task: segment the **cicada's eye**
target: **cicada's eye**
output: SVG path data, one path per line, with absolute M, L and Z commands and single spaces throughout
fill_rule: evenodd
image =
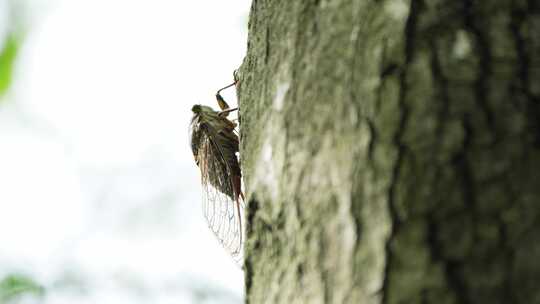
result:
M 196 114 L 199 114 L 201 111 L 202 110 L 201 105 L 197 104 L 192 107 L 192 112 Z

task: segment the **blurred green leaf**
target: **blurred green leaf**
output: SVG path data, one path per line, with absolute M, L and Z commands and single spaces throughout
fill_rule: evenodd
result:
M 22 275 L 15 275 L 7 275 L 4 279 L 0 281 L 0 304 L 8 303 L 10 301 L 22 295 L 26 294 L 30 294 L 36 296 L 42 296 L 44 293 L 44 288 L 35 282 L 30 278 L 26 276 Z
M 6 40 L 3 48 L 0 52 L 0 95 L 4 94 L 11 82 L 13 64 L 15 60 L 18 49 L 18 41 L 13 35 L 9 35 Z

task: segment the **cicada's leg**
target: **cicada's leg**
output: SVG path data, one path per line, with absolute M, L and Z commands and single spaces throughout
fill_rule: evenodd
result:
M 236 84 L 238 81 L 238 70 L 234 70 L 233 73 L 233 78 Z
M 236 85 L 237 81 L 233 82 L 233 83 L 218 90 L 216 94 L 216 98 L 219 106 L 221 109 L 222 110 L 226 110 L 230 108 L 226 101 L 224 99 L 221 95 L 221 91 L 230 87 Z
M 228 104 L 220 94 L 221 93 L 217 93 L 216 96 L 217 102 L 221 110 L 226 110 L 230 108 L 230 106 Z
M 217 102 L 222 112 L 220 112 L 220 116 L 227 117 L 229 112 L 230 112 L 236 109 L 230 109 L 229 111 L 230 107 L 221 95 L 221 91 L 226 89 L 232 86 L 234 86 L 238 83 L 236 69 L 233 73 L 234 82 L 233 83 L 222 88 L 217 91 L 216 96 Z
M 231 109 L 226 109 L 222 111 L 219 112 L 218 115 L 222 116 L 226 116 L 225 117 L 231 112 L 238 110 L 238 108 L 233 108 Z

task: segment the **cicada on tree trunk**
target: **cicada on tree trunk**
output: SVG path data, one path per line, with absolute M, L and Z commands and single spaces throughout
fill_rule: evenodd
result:
M 210 228 L 214 233 L 222 245 L 233 257 L 239 264 L 242 260 L 243 242 L 243 229 L 242 224 L 244 196 L 241 189 L 241 171 L 237 154 L 239 150 L 239 138 L 235 131 L 237 124 L 227 118 L 230 112 L 237 110 L 237 108 L 231 109 L 220 94 L 221 91 L 236 84 L 236 79 L 234 83 L 219 90 L 216 95 L 217 101 L 221 111 L 216 111 L 210 107 L 197 104 L 192 107 L 193 115 L 190 126 L 191 146 L 195 161 L 201 172 L 201 181 L 203 188 L 203 211 Z

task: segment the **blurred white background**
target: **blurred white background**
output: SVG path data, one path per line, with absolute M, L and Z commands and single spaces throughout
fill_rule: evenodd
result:
M 248 10 L 251 1 L 105 0 L 0 0 L 0 50 L 8 30 L 15 28 L 23 34 L 11 85 L 6 95 L 0 97 L 0 279 L 10 273 L 21 273 L 31 277 L 45 288 L 44 296 L 37 298 L 22 298 L 20 302 L 53 304 L 70 303 L 241 303 L 243 296 L 243 275 L 241 270 L 221 247 L 207 226 L 202 214 L 199 175 L 189 148 L 188 129 L 192 104 L 201 103 L 216 107 L 214 94 L 217 89 L 231 83 L 233 70 L 239 67 L 246 51 Z M 224 97 L 234 105 L 236 101 L 234 89 L 225 92 Z

